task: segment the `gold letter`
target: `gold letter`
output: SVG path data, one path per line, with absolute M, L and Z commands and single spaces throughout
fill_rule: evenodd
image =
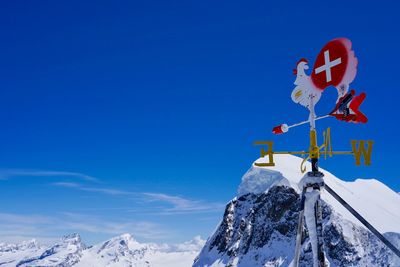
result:
M 355 140 L 351 140 L 352 150 L 354 157 L 356 161 L 356 165 L 359 166 L 361 163 L 361 156 L 365 157 L 364 158 L 364 164 L 368 166 L 371 164 L 371 157 L 373 141 L 371 140 L 367 140 L 368 148 L 367 150 L 365 147 L 365 140 L 358 140 L 360 141 Z M 356 145 L 357 145 L 357 142 L 359 142 L 358 150 L 356 146 Z
M 267 163 L 255 163 L 256 166 L 261 167 L 275 166 L 275 164 L 273 160 L 273 153 L 272 149 L 273 143 L 272 141 L 257 141 L 253 144 L 258 145 L 266 145 L 268 146 L 268 150 L 266 152 L 263 147 L 260 150 L 260 156 L 263 157 L 267 155 L 269 156 L 269 162 Z
M 324 138 L 324 148 L 325 160 L 327 157 L 328 154 L 331 158 L 332 156 L 332 148 L 331 141 L 330 128 L 328 127 L 326 131 L 323 132 Z
M 306 166 L 304 164 L 308 161 L 306 160 L 310 159 L 309 155 L 308 157 L 304 158 L 301 163 L 300 167 L 301 173 L 305 173 L 306 171 Z

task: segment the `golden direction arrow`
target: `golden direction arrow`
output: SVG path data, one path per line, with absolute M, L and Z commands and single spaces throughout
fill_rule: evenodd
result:
M 324 143 L 320 146 L 317 145 L 317 139 L 315 130 L 310 130 L 310 146 L 308 151 L 274 151 L 273 148 L 274 141 L 255 141 L 253 145 L 262 145 L 266 147 L 266 150 L 264 147 L 260 149 L 260 157 L 268 156 L 268 161 L 265 163 L 255 163 L 256 166 L 261 167 L 268 167 L 275 166 L 274 159 L 274 155 L 279 154 L 301 155 L 305 157 L 300 167 L 302 173 L 304 173 L 306 170 L 304 163 L 310 159 L 319 159 L 321 154 L 323 154 L 325 159 L 334 155 L 354 155 L 356 167 L 361 165 L 361 158 L 364 158 L 364 165 L 368 166 L 371 165 L 371 159 L 373 143 L 375 143 L 371 140 L 351 140 L 351 151 L 332 151 L 331 138 L 331 133 L 330 128 L 326 128 L 328 129 L 323 133 L 324 139 Z

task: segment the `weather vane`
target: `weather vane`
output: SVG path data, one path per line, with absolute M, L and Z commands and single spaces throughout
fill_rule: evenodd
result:
M 387 246 L 400 258 L 400 251 L 381 234 L 323 181 L 324 174 L 318 169 L 318 161 L 322 153 L 326 157 L 336 155 L 353 155 L 355 159 L 355 164 L 360 166 L 362 157 L 365 165 L 371 165 L 373 140 L 351 140 L 351 151 L 332 151 L 330 128 L 323 132 L 324 144 L 318 145 L 317 138 L 316 121 L 322 119 L 333 117 L 341 121 L 357 123 L 365 123 L 369 120 L 359 109 L 366 96 L 365 92 L 357 95 L 354 89 L 349 90 L 350 84 L 356 77 L 358 61 L 351 46 L 351 41 L 345 38 L 338 38 L 327 43 L 321 50 L 316 59 L 310 77 L 305 73 L 309 68 L 307 59 L 302 59 L 298 61 L 294 74 L 296 75 L 295 87 L 291 95 L 292 100 L 308 109 L 309 113 L 308 120 L 291 125 L 282 124 L 273 128 L 272 133 L 281 134 L 288 132 L 292 128 L 309 123 L 310 127 L 309 139 L 310 143 L 308 150 L 298 151 L 273 151 L 273 141 L 256 141 L 255 145 L 265 145 L 267 149 L 261 148 L 261 157 L 268 157 L 268 161 L 264 163 L 253 163 L 259 167 L 275 166 L 274 159 L 274 154 L 285 154 L 300 155 L 304 158 L 300 167 L 302 173 L 306 172 L 305 162 L 311 160 L 311 171 L 307 172 L 300 182 L 302 191 L 294 259 L 291 266 L 297 267 L 299 263 L 304 224 L 305 219 L 308 230 L 314 257 L 314 267 L 323 267 L 327 266 L 323 242 L 322 219 L 320 192 L 324 188 Z M 317 117 L 315 113 L 315 107 L 325 89 L 332 86 L 338 91 L 338 98 L 335 106 L 330 113 L 323 116 Z

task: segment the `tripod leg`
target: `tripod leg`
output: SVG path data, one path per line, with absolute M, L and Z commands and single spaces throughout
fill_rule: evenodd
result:
M 308 192 L 306 192 L 305 197 L 305 210 L 304 214 L 305 218 L 305 222 L 307 227 L 313 255 L 313 262 L 312 266 L 315 267 L 319 267 L 318 260 L 318 237 L 316 227 L 316 222 L 315 205 L 318 195 L 318 194 L 317 190 L 311 190 Z
M 300 254 L 301 250 L 301 245 L 303 229 L 304 221 L 304 216 L 305 196 L 305 190 L 304 188 L 301 197 L 300 207 L 299 214 L 298 222 L 297 231 L 296 241 L 295 254 L 292 267 L 298 267 L 299 263 Z
M 400 250 L 397 248 L 387 239 L 362 216 L 356 211 L 343 199 L 332 189 L 327 185 L 324 186 L 328 193 L 329 193 L 341 204 L 354 216 L 368 229 L 378 238 L 395 254 L 399 257 L 400 257 Z
M 322 213 L 320 196 L 319 195 L 318 199 L 315 204 L 315 219 L 317 236 L 318 246 L 318 257 L 319 267 L 324 267 L 326 266 L 324 248 L 323 232 L 322 217 Z

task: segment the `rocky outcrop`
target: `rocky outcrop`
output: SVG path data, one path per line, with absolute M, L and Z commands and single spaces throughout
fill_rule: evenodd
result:
M 195 260 L 194 267 L 211 266 L 241 266 L 245 267 L 252 266 L 288 266 L 293 259 L 300 203 L 300 196 L 293 188 L 285 186 L 273 186 L 266 193 L 255 194 L 249 193 L 236 198 L 229 202 L 226 207 L 223 218 L 217 230 L 208 240 L 200 254 Z M 324 243 L 327 256 L 331 266 L 398 266 L 398 259 L 373 235 L 364 228 L 354 224 L 335 212 L 331 206 L 323 201 L 322 208 Z M 306 227 L 302 243 L 301 262 L 300 266 L 312 266 L 312 254 L 311 247 Z M 400 235 L 394 233 L 386 235 L 393 239 L 398 239 Z

